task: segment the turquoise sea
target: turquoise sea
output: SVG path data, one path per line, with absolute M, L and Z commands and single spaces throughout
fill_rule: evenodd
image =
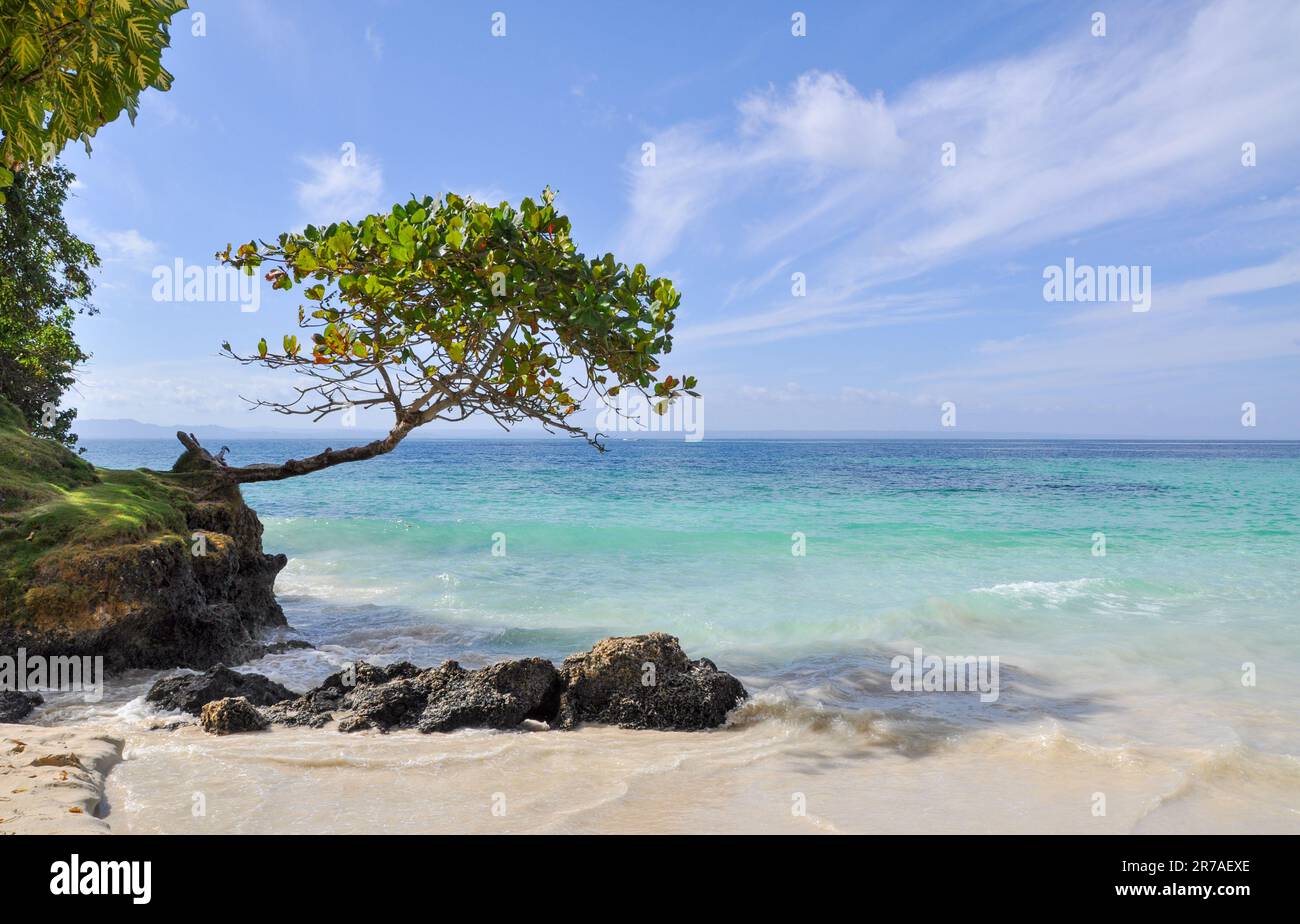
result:
M 407 440 L 391 456 L 244 490 L 266 525 L 265 547 L 290 557 L 276 587 L 295 632 L 318 648 L 265 658 L 253 667 L 304 688 L 349 659 L 482 662 L 526 654 L 562 658 L 604 636 L 662 630 L 679 636 L 691 657 L 706 656 L 742 677 L 756 696 L 742 720 L 814 731 L 827 721 L 902 756 L 997 735 L 998 754 L 1050 736 L 1080 748 L 1244 779 L 1231 804 L 1247 804 L 1252 825 L 1290 829 L 1300 814 L 1300 444 L 1254 442 L 870 440 L 615 440 L 603 456 L 576 440 Z M 920 647 L 926 654 L 998 657 L 1002 692 L 995 704 L 964 694 L 917 695 L 891 689 L 890 659 Z M 88 442 L 88 459 L 108 467 L 169 467 L 180 449 L 174 443 L 132 440 Z M 304 440 L 231 442 L 231 462 L 271 461 L 317 452 L 325 443 Z

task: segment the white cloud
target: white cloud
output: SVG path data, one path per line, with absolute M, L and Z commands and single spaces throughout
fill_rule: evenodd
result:
M 357 151 L 354 163 L 346 161 L 342 153 L 329 153 L 303 157 L 300 162 L 307 168 L 308 176 L 296 182 L 296 199 L 307 222 L 326 223 L 348 219 L 358 219 L 383 208 L 383 175 L 381 165 Z
M 105 229 L 88 220 L 72 218 L 68 221 L 75 234 L 93 244 L 103 265 L 122 264 L 135 268 L 151 267 L 163 250 L 159 243 L 147 238 L 138 229 Z
M 785 96 L 772 89 L 746 97 L 738 106 L 740 118 L 735 137 L 714 140 L 708 125 L 690 124 L 675 126 L 648 139 L 655 145 L 655 165 L 643 166 L 639 147 L 628 169 L 631 180 L 631 212 L 624 229 L 625 245 L 642 260 L 656 260 L 671 252 L 687 227 L 723 200 L 744 192 L 746 185 L 775 170 L 798 168 L 808 181 L 807 171 L 875 167 L 897 160 L 902 150 L 893 121 L 880 94 L 865 99 L 840 75 L 812 72 L 799 77 Z
M 739 104 L 741 134 L 755 146 L 746 156 L 753 162 L 797 161 L 807 166 L 854 168 L 878 166 L 895 161 L 903 150 L 893 119 L 880 92 L 866 99 L 839 74 L 809 72 L 796 79 L 788 94 L 782 96 L 770 87 L 766 93 L 752 95 Z
M 913 155 L 930 167 L 899 191 L 913 203 L 887 219 L 884 234 L 864 235 L 858 243 L 874 245 L 868 273 L 899 267 L 915 272 L 977 249 L 1023 247 L 1180 204 L 1213 202 L 1242 177 L 1241 141 L 1266 138 L 1276 157 L 1300 148 L 1300 127 L 1277 116 L 1290 110 L 1300 90 L 1300 58 L 1294 54 L 1294 37 L 1300 29 L 1300 7 L 1283 3 L 1249 3 L 1227 0 L 1205 6 L 1184 29 L 1178 19 L 1145 22 L 1142 35 L 1113 45 L 1103 59 L 1096 40 L 1084 35 L 1033 54 L 915 85 L 900 98 L 895 114 Z M 939 165 L 938 148 L 945 140 L 957 143 L 958 167 L 946 168 Z M 893 237 L 893 246 L 878 247 L 882 240 Z
M 656 262 L 673 251 L 688 225 L 706 212 L 720 198 L 720 191 L 728 174 L 743 167 L 737 151 L 709 140 L 707 132 L 698 126 L 682 125 L 658 134 L 651 143 L 655 145 L 655 165 L 641 166 L 639 151 L 635 164 L 631 167 L 630 214 L 623 231 L 623 249 L 636 255 L 640 262 Z
M 482 204 L 494 205 L 509 198 L 504 190 L 496 186 L 485 186 L 481 187 L 448 187 L 449 190 Z
M 973 257 L 1007 259 L 1028 248 L 1177 208 L 1215 208 L 1268 174 L 1264 161 L 1253 173 L 1239 163 L 1242 140 L 1255 140 L 1279 176 L 1300 154 L 1300 120 L 1287 117 L 1300 95 L 1300 55 L 1295 54 L 1294 36 L 1300 33 L 1300 6 L 1290 3 L 1223 0 L 1207 4 L 1191 17 L 1149 16 L 1122 38 L 1095 39 L 1083 28 L 1044 49 L 914 83 L 892 100 L 850 84 L 841 76 L 811 70 L 783 90 L 772 89 L 740 99 L 731 121 L 683 123 L 654 134 L 656 166 L 629 165 L 629 212 L 623 234 L 625 252 L 639 260 L 659 261 L 682 248 L 706 245 L 763 261 L 764 269 L 732 285 L 733 294 L 749 295 L 774 276 L 772 266 L 797 268 L 818 280 L 820 300 L 790 300 L 696 330 L 719 336 L 760 329 L 782 337 L 808 333 L 795 319 L 830 315 L 875 324 L 879 314 L 921 310 L 912 302 L 880 305 L 878 289 Z M 717 213 L 727 206 L 763 213 L 750 223 L 719 223 Z M 957 145 L 957 167 L 942 166 L 939 147 L 950 140 Z
M 103 256 L 107 260 L 139 261 L 155 256 L 159 251 L 159 244 L 144 237 L 135 228 L 118 231 L 104 231 L 97 245 L 103 247 L 105 252 Z

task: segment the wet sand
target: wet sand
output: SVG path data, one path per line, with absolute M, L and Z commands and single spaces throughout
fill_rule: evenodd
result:
M 915 732 L 828 717 L 775 718 L 749 706 L 728 728 L 688 734 L 587 727 L 572 731 L 462 732 L 440 735 L 275 728 L 266 732 L 215 738 L 192 727 L 131 733 L 124 761 L 108 779 L 109 824 L 115 833 L 839 833 L 1300 833 L 1299 775 L 1293 760 L 1239 749 L 1105 748 L 1081 744 L 1054 723 L 1012 734 L 995 731 L 918 742 Z

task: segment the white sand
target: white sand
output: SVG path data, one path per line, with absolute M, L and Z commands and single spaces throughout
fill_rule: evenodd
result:
M 569 731 L 352 734 L 292 727 L 216 738 L 192 723 L 128 713 L 62 726 L 0 725 L 0 833 L 525 833 L 942 833 L 1300 833 L 1300 768 L 1295 759 L 1230 742 L 1190 746 L 1085 741 L 1071 724 L 1048 720 L 956 733 L 878 717 L 808 710 L 760 696 L 735 712 L 728 727 L 704 733 L 637 731 L 595 726 Z M 1105 795 L 1105 815 L 1095 814 L 1096 794 Z
M 0 834 L 109 834 L 108 822 L 94 816 L 104 796 L 105 776 L 122 757 L 123 741 L 89 726 L 48 727 L 0 723 Z

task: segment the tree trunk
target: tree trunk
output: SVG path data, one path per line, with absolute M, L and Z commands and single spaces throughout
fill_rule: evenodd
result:
M 177 433 L 178 440 L 193 454 L 192 458 L 227 483 L 238 484 L 280 480 L 310 473 L 348 462 L 364 460 L 390 452 L 413 429 L 413 425 L 401 421 L 383 438 L 363 445 L 337 450 L 328 448 L 317 454 L 301 459 L 291 459 L 279 464 L 261 463 L 238 467 L 228 466 L 223 459 L 213 455 L 201 445 L 193 434 Z

